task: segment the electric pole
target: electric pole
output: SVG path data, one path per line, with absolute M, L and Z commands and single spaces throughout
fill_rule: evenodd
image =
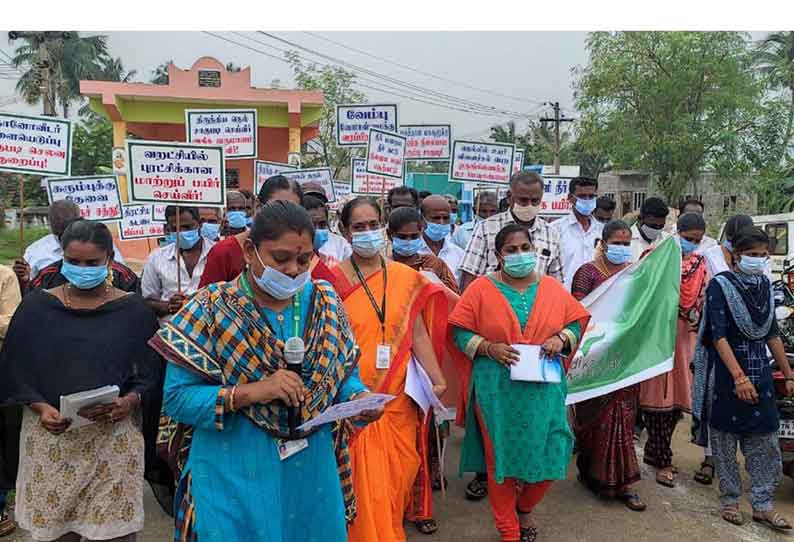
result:
M 573 122 L 574 119 L 562 117 L 560 113 L 560 107 L 559 102 L 548 102 L 544 105 L 551 105 L 555 114 L 553 118 L 545 117 L 540 118 L 541 123 L 552 122 L 554 123 L 554 174 L 559 176 L 560 170 L 560 125 L 564 122 Z

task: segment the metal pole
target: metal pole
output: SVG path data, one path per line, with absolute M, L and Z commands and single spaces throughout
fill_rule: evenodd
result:
M 555 135 L 554 158 L 554 169 L 555 175 L 559 175 L 560 171 L 560 111 L 559 102 L 554 102 L 555 128 Z
M 175 206 L 176 212 L 176 221 L 175 219 L 176 235 L 175 246 L 177 274 L 177 294 L 181 294 L 181 276 L 180 253 L 179 240 L 181 227 L 180 226 L 180 210 L 179 206 Z
M 24 210 L 24 176 L 19 174 L 18 179 L 19 209 L 20 209 L 19 218 L 19 256 L 21 261 L 23 259 L 25 250 L 24 235 L 24 223 L 25 219 Z

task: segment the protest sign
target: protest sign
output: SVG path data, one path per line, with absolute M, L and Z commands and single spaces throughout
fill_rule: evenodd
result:
M 451 125 L 403 125 L 398 128 L 398 133 L 407 139 L 406 143 L 405 160 L 449 160 L 451 153 Z
M 185 109 L 187 141 L 196 144 L 221 145 L 224 149 L 224 155 L 226 159 L 257 158 L 257 109 L 249 109 L 219 110 L 213 109 Z
M 366 160 L 354 158 L 351 161 L 351 172 L 352 177 L 351 188 L 352 193 L 358 195 L 369 195 L 386 193 L 396 186 L 400 186 L 404 184 L 404 180 L 371 174 L 366 171 Z
M 47 178 L 47 191 L 50 204 L 62 200 L 70 200 L 80 207 L 81 218 L 94 221 L 104 221 L 117 220 L 122 217 L 121 202 L 117 177 L 111 176 L 92 176 L 53 178 Z
M 157 222 L 166 222 L 165 210 L 168 205 L 160 204 L 153 204 L 153 220 Z
M 335 202 L 336 198 L 331 171 L 327 166 L 322 168 L 314 168 L 284 171 L 280 173 L 288 179 L 296 181 L 298 184 L 303 185 L 307 183 L 311 183 L 316 184 L 322 187 L 324 191 L 329 203 Z
M 71 122 L 67 120 L 45 117 L 28 116 L 4 113 L 0 113 L 0 171 L 5 171 L 38 175 L 49 175 L 66 176 L 70 175 L 71 157 Z
M 391 132 L 397 132 L 397 104 L 366 104 L 362 105 L 336 105 L 336 128 L 337 146 L 355 146 L 364 147 L 368 145 L 369 130 L 373 128 Z
M 581 303 L 591 315 L 591 319 L 569 368 L 567 405 L 597 397 L 635 384 L 672 370 L 677 326 L 681 265 L 681 251 L 677 241 L 670 237 L 643 259 L 615 275 L 588 295 Z
M 516 149 L 514 157 L 513 168 L 512 174 L 515 174 L 523 169 L 524 155 L 524 150 Z
M 343 199 L 351 194 L 351 183 L 342 181 L 334 180 L 334 190 L 338 201 L 339 200 Z
M 257 160 L 255 162 L 254 178 L 255 180 L 255 195 L 258 194 L 261 187 L 268 178 L 281 173 L 297 169 L 296 167 L 286 163 Z
M 406 138 L 397 134 L 371 128 L 367 149 L 366 162 L 366 169 L 367 173 L 402 179 L 404 175 L 404 158 L 406 147 Z
M 127 140 L 128 180 L 131 201 L 145 203 L 166 203 L 190 205 L 225 207 L 226 191 L 223 147 L 136 140 Z
M 571 178 L 561 176 L 543 175 L 544 189 L 544 194 L 540 206 L 540 214 L 548 216 L 553 215 L 565 215 L 569 213 L 572 207 L 572 203 L 568 199 L 569 185 Z
M 154 213 L 153 205 L 132 204 L 123 206 L 123 217 L 119 224 L 119 232 L 121 240 L 128 240 L 150 238 L 157 238 L 165 236 L 165 223 L 154 220 L 153 211 Z
M 508 185 L 512 174 L 515 150 L 515 146 L 511 144 L 489 143 L 456 140 L 453 144 L 452 159 L 450 165 L 450 181 L 470 181 L 501 185 Z

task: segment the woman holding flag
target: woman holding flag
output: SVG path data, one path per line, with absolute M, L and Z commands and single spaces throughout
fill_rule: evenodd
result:
M 443 353 L 445 331 L 448 313 L 445 290 L 408 266 L 387 260 L 382 255 L 386 239 L 380 207 L 371 198 L 359 197 L 347 202 L 341 213 L 342 232 L 351 244 L 353 255 L 333 269 L 335 288 L 344 303 L 352 328 L 361 348 L 360 374 L 362 380 L 370 389 L 397 396 L 385 407 L 383 417 L 354 436 L 351 452 L 355 492 L 358 504 L 358 515 L 349 530 L 349 541 L 354 542 L 403 542 L 406 538 L 402 524 L 411 496 L 412 487 L 420 469 L 427 467 L 416 447 L 424 444 L 416 439 L 422 422 L 422 412 L 405 392 L 407 370 L 413 356 L 424 367 L 432 382 L 434 394 L 441 396 L 447 387 L 438 362 Z M 428 478 L 425 498 L 430 499 Z
M 639 385 L 633 385 L 614 392 L 575 404 L 574 427 L 577 445 L 577 463 L 580 481 L 602 497 L 613 497 L 622 500 L 629 509 L 635 511 L 644 511 L 646 506 L 632 486 L 640 480 L 640 470 L 634 445 L 633 434 L 639 395 Z M 613 220 L 604 227 L 600 244 L 595 259 L 579 268 L 572 281 L 572 295 L 580 301 L 614 275 L 629 266 L 632 254 L 631 245 L 632 232 L 627 224 L 619 220 Z
M 570 355 L 576 350 L 579 339 L 589 320 L 589 313 L 554 279 L 540 276 L 534 271 L 537 257 L 526 227 L 510 223 L 496 235 L 495 247 L 500 268 L 493 273 L 476 279 L 465 291 L 450 317 L 452 336 L 457 347 L 470 360 L 469 371 L 471 377 L 466 415 L 466 434 L 462 451 L 461 472 L 488 472 L 488 493 L 496 525 L 503 542 L 531 542 L 537 538 L 538 531 L 531 514 L 555 480 L 565 479 L 574 440 L 567 421 L 565 404 L 566 390 L 565 378 L 559 383 L 512 381 L 509 367 L 518 361 L 518 351 L 510 345 L 523 344 L 541 345 L 547 356 Z

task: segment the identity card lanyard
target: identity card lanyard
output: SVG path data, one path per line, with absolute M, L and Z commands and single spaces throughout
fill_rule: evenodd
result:
M 383 274 L 383 292 L 381 306 L 379 307 L 374 296 L 354 259 L 351 259 L 351 264 L 362 287 L 365 291 L 370 302 L 379 320 L 381 328 L 381 343 L 377 346 L 376 361 L 376 369 L 388 369 L 390 365 L 390 346 L 386 344 L 385 335 L 386 300 L 387 280 L 387 268 L 384 260 L 381 256 L 381 263 Z
M 299 337 L 299 332 L 301 312 L 300 292 L 293 296 L 293 310 L 294 332 L 293 336 Z M 255 302 L 255 295 L 247 279 L 247 273 L 243 272 L 240 276 L 240 285 L 247 296 Z M 268 320 L 260 311 L 268 327 L 271 327 Z M 259 309 L 258 304 L 257 309 Z

